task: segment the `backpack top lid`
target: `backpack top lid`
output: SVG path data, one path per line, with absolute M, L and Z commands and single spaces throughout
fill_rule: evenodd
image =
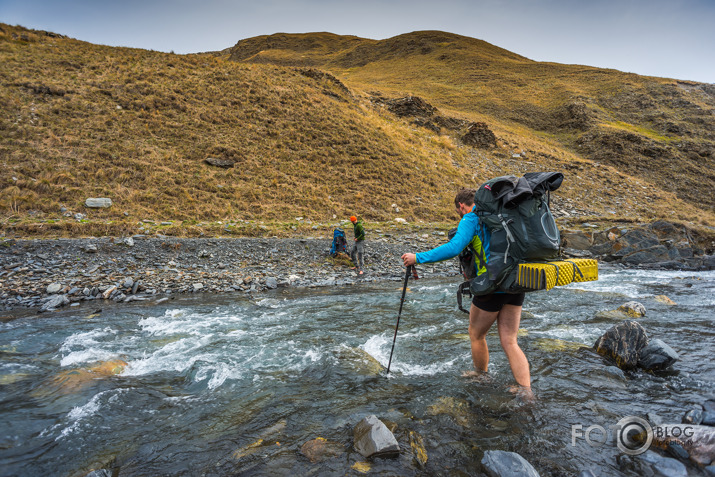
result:
M 513 175 L 503 176 L 492 179 L 481 185 L 475 194 L 475 202 L 478 211 L 492 213 L 501 207 L 508 208 L 514 208 L 524 201 L 536 197 L 542 197 L 545 193 L 557 190 L 563 182 L 563 174 L 559 172 L 530 172 L 519 178 Z

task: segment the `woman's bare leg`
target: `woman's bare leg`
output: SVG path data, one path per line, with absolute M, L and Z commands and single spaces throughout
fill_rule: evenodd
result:
M 474 367 L 477 372 L 488 372 L 489 354 L 486 339 L 487 332 L 498 316 L 500 312 L 488 312 L 481 309 L 472 304 L 470 310 L 470 319 L 468 331 L 470 338 L 472 358 Z
M 522 306 L 504 305 L 502 309 L 498 314 L 497 323 L 501 345 L 504 350 L 509 362 L 512 372 L 517 383 L 526 388 L 530 388 L 530 373 L 528 360 L 519 346 L 517 342 L 517 335 L 520 322 Z

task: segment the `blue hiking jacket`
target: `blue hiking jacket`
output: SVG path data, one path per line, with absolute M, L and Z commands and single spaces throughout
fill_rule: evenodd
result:
M 470 212 L 464 215 L 460 221 L 455 236 L 448 242 L 429 251 L 416 253 L 416 263 L 431 263 L 446 260 L 455 257 L 471 243 L 478 254 L 483 245 L 485 264 L 488 260 L 490 235 L 475 213 Z M 481 274 L 484 270 L 477 262 L 478 273 Z

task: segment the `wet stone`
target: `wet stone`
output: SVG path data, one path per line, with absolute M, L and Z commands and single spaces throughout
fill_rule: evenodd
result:
M 690 424 L 699 425 L 703 422 L 703 411 L 699 409 L 691 409 L 685 413 L 682 419 L 682 423 L 686 424 Z
M 649 450 L 643 454 L 636 456 L 640 469 L 643 473 L 640 475 L 658 475 L 672 477 L 687 477 L 688 473 L 684 464 L 675 459 L 661 456 L 655 452 Z M 650 468 L 650 473 L 645 469 Z
M 617 309 L 627 314 L 628 316 L 636 318 L 643 317 L 646 315 L 646 311 L 645 306 L 638 302 L 632 301 L 622 305 Z
M 324 461 L 339 454 L 342 449 L 338 443 L 331 442 L 319 436 L 318 438 L 308 441 L 301 446 L 300 452 L 313 463 Z
M 64 295 L 54 295 L 44 302 L 40 309 L 41 312 L 51 311 L 55 309 L 66 305 L 70 303 L 70 301 L 68 297 Z
M 374 415 L 370 415 L 358 423 L 355 427 L 353 433 L 355 449 L 366 458 L 377 455 L 383 456 L 399 454 L 399 445 L 395 437 L 381 421 Z
M 715 426 L 715 412 L 714 412 L 707 411 L 703 413 L 703 418 L 701 424 L 709 426 Z
M 639 355 L 640 351 L 648 344 L 648 338 L 644 328 L 638 323 L 634 321 L 625 321 L 607 330 L 594 344 L 594 349 L 600 354 L 614 360 L 621 369 L 634 369 L 638 363 Z
M 659 339 L 654 339 L 647 344 L 640 352 L 638 361 L 638 365 L 644 369 L 649 370 L 657 370 L 664 369 L 672 365 L 679 359 L 679 355 L 669 346 Z
M 666 452 L 673 457 L 682 460 L 686 460 L 690 457 L 688 453 L 681 444 L 673 441 L 668 443 L 666 448 Z
M 516 453 L 497 450 L 491 450 L 485 452 L 481 462 L 484 468 L 485 473 L 491 477 L 539 477 L 539 473 L 534 469 L 532 465 L 521 456 Z

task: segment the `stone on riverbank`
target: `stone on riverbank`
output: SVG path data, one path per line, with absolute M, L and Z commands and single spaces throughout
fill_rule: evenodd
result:
M 388 429 L 375 415 L 370 415 L 358 423 L 354 429 L 354 447 L 360 454 L 367 458 L 373 456 L 382 456 L 395 455 L 399 454 L 400 449 L 397 441 L 393 434 Z
M 593 235 L 593 245 L 587 250 L 600 260 L 608 262 L 618 262 L 630 266 L 649 268 L 695 270 L 712 270 L 715 264 L 692 239 L 693 235 L 686 227 L 677 226 L 665 221 L 658 221 L 630 230 L 620 230 L 615 228 L 608 231 L 598 232 Z
M 46 289 L 46 293 L 49 294 L 55 294 L 59 292 L 62 288 L 61 284 L 57 283 L 53 283 L 49 285 L 48 285 Z
M 649 371 L 665 369 L 675 363 L 679 358 L 678 353 L 660 339 L 653 339 L 639 352 L 638 366 Z
M 577 250 L 588 250 L 593 244 L 593 238 L 590 233 L 579 231 L 570 231 L 566 230 L 561 232 L 562 247 Z
M 624 321 L 624 322 L 614 326 L 608 330 L 598 339 L 594 345 L 594 349 L 600 354 L 615 360 L 617 365 L 622 369 L 634 369 L 638 363 L 640 351 L 648 344 L 648 338 L 645 329 L 638 323 L 634 321 Z
M 491 477 L 539 477 L 539 474 L 530 463 L 517 453 L 503 451 L 497 450 L 492 451 L 486 451 L 481 462 L 484 467 L 485 473 Z
M 64 306 L 70 303 L 70 299 L 65 295 L 54 295 L 45 301 L 40 308 L 39 312 L 44 312 L 53 311 L 57 308 Z

